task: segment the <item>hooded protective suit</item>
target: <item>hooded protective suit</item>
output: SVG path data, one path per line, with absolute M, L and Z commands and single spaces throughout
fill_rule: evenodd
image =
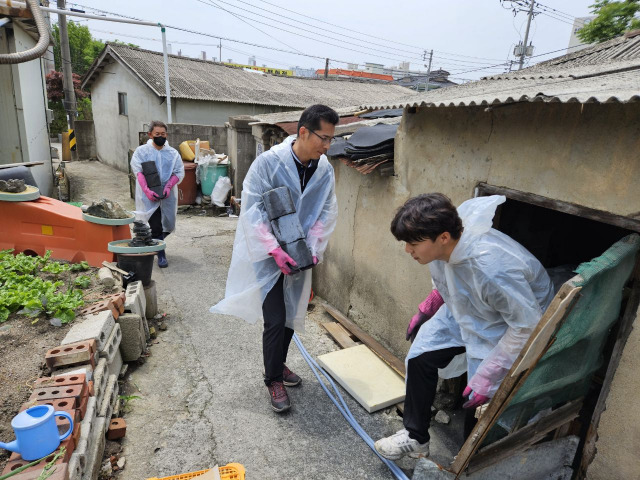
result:
M 515 240 L 491 227 L 496 208 L 507 199 L 503 196 L 476 197 L 465 202 L 457 209 L 465 229 L 448 262 L 434 261 L 429 264 L 432 279 L 445 303 L 430 320 L 422 325 L 408 354 L 407 361 L 425 352 L 460 346 L 466 347 L 467 367 L 469 386 L 478 394 L 492 397 L 496 391 L 554 296 L 553 286 L 544 268 L 536 258 Z M 461 374 L 464 370 L 454 373 Z
M 135 176 L 142 171 L 141 163 L 149 161 L 154 161 L 158 170 L 163 187 L 168 181 L 172 175 L 176 175 L 180 182 L 184 178 L 185 172 L 180 154 L 166 142 L 161 150 L 157 150 L 154 146 L 153 142 L 150 138 L 147 143 L 138 147 L 135 151 L 130 162 L 132 172 Z M 136 180 L 136 192 L 135 196 L 136 212 L 136 218 L 147 222 L 157 208 L 161 206 L 163 232 L 171 233 L 175 228 L 178 202 L 177 191 L 177 186 L 173 187 L 168 197 L 157 201 L 152 201 L 146 196 L 138 182 Z
M 210 308 L 210 312 L 237 316 L 252 324 L 263 319 L 262 305 L 267 294 L 274 286 L 281 273 L 275 261 L 268 253 L 279 246 L 272 232 L 261 195 L 272 189 L 283 186 L 288 187 L 296 207 L 296 211 L 305 234 L 311 253 L 321 261 L 330 236 L 335 227 L 337 219 L 337 202 L 335 194 L 333 168 L 324 155 L 320 157 L 317 169 L 302 192 L 299 176 L 291 150 L 295 136 L 290 136 L 283 142 L 260 155 L 252 164 L 243 183 L 242 200 L 242 210 L 238 222 L 224 300 Z M 311 286 L 311 269 L 292 275 L 286 275 L 284 279 L 284 293 L 287 316 L 286 326 L 297 331 L 304 331 L 304 322 Z

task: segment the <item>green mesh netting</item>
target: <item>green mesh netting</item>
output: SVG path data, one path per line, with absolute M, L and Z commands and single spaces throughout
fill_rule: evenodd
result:
M 485 443 L 491 443 L 512 430 L 521 426 L 540 411 L 558 404 L 576 399 L 586 394 L 593 373 L 601 367 L 603 349 L 611 329 L 620 316 L 623 288 L 629 279 L 635 264 L 635 259 L 640 246 L 640 235 L 631 234 L 617 242 L 600 256 L 579 266 L 576 271 L 582 279 L 577 285 L 582 288 L 572 310 L 555 335 L 555 341 L 533 370 L 492 429 Z

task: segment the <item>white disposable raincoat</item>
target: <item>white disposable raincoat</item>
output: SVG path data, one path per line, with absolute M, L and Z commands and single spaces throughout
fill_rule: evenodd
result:
M 319 160 L 317 169 L 301 194 L 300 178 L 292 153 L 292 144 L 296 137 L 291 135 L 283 142 L 260 155 L 252 164 L 243 183 L 242 208 L 237 227 L 231 263 L 226 286 L 225 298 L 209 310 L 213 313 L 219 313 L 237 316 L 252 324 L 263 319 L 262 305 L 267 294 L 275 284 L 281 273 L 274 259 L 267 254 L 279 246 L 272 232 L 262 198 L 262 193 L 284 185 L 289 189 L 296 207 L 296 211 L 313 255 L 321 261 L 330 236 L 336 226 L 337 212 L 333 168 L 323 154 Z M 292 275 L 286 275 L 284 279 L 284 293 L 287 315 L 286 326 L 297 331 L 304 331 L 304 321 L 311 288 L 311 269 Z
M 176 175 L 181 183 L 185 174 L 184 167 L 180 154 L 166 142 L 161 150 L 154 148 L 153 140 L 149 139 L 147 143 L 138 147 L 135 151 L 130 162 L 132 172 L 135 176 L 142 171 L 141 163 L 149 161 L 154 161 L 158 170 L 163 187 L 168 181 L 172 175 Z M 136 218 L 147 222 L 157 208 L 161 206 L 163 232 L 171 233 L 175 228 L 178 202 L 177 185 L 172 188 L 170 195 L 166 198 L 156 201 L 149 200 L 136 179 L 136 192 L 135 196 L 136 212 Z
M 544 268 L 536 258 L 515 240 L 491 227 L 496 208 L 507 199 L 503 196 L 476 197 L 465 202 L 457 209 L 463 223 L 464 231 L 448 262 L 434 261 L 429 264 L 432 279 L 445 303 L 430 320 L 422 325 L 407 356 L 407 361 L 425 352 L 460 346 L 466 347 L 467 367 L 469 385 L 476 393 L 490 397 L 494 394 L 554 296 L 553 286 Z

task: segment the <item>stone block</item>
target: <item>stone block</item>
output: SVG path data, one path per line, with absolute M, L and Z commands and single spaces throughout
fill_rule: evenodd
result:
M 281 245 L 292 243 L 301 239 L 305 239 L 305 235 L 298 218 L 295 214 L 282 216 L 271 221 L 271 226 L 275 237 Z
M 112 313 L 108 310 L 104 310 L 94 314 L 90 314 L 80 318 L 75 322 L 63 340 L 61 344 L 66 345 L 92 339 L 96 339 L 98 352 L 104 349 L 110 335 L 115 325 L 115 320 Z
M 56 376 L 60 375 L 85 374 L 87 381 L 93 380 L 94 374 L 94 367 L 89 364 L 82 365 L 62 368 L 59 369 L 57 368 L 53 371 Z
M 121 329 L 120 325 L 116 323 L 113 328 L 109 337 L 105 343 L 103 349 L 101 349 L 99 353 L 100 357 L 106 358 L 108 365 L 112 363 L 115 356 L 119 349 L 122 337 Z
M 86 460 L 83 470 L 83 480 L 93 480 L 98 478 L 98 475 L 106 442 L 104 433 L 106 420 L 102 417 L 97 417 L 94 421 L 94 425 L 89 440 L 85 456 Z
M 142 340 L 145 336 L 141 316 L 134 314 L 123 314 L 117 320 L 120 325 L 122 332 L 122 338 L 120 346 L 120 350 L 122 355 L 123 361 L 128 362 L 137 360 L 141 355 L 147 342 Z
M 75 451 L 71 456 L 69 461 L 67 465 L 68 465 L 67 469 L 68 475 L 68 480 L 81 480 L 82 476 L 82 466 L 80 462 L 79 456 Z
M 119 349 L 118 349 L 115 354 L 112 362 L 108 364 L 107 372 L 108 371 L 108 376 L 113 375 L 120 376 L 120 373 L 123 366 L 123 362 L 122 355 Z
M 284 186 L 270 190 L 264 193 L 262 196 L 266 212 L 269 220 L 274 220 L 277 218 L 296 212 L 295 206 L 288 187 Z
M 75 449 L 74 454 L 76 454 L 83 470 L 85 469 L 87 455 L 90 445 L 92 434 L 95 427 L 95 423 L 97 416 L 97 403 L 95 397 L 90 397 L 87 404 L 87 409 L 84 417 L 81 423 L 80 430 L 80 437 Z
M 122 438 L 126 435 L 126 421 L 122 418 L 114 418 L 110 420 L 110 422 L 107 431 L 107 439 L 113 441 Z
M 301 239 L 287 244 L 282 247 L 285 252 L 296 262 L 298 271 L 304 270 L 313 267 L 313 257 L 309 248 L 305 240 Z
M 146 314 L 146 318 L 152 319 L 158 313 L 157 306 L 157 299 L 156 284 L 154 280 L 151 280 L 148 286 L 144 287 L 145 302 L 146 304 L 145 310 Z
M 101 267 L 98 271 L 98 277 L 102 285 L 108 287 L 112 287 L 117 283 L 110 269 L 106 267 Z
M 91 363 L 93 360 L 93 355 L 96 351 L 97 345 L 95 339 L 81 341 L 83 342 L 72 343 L 51 349 L 46 353 L 45 358 L 46 363 L 51 369 L 71 365 L 83 363 Z
M 94 376 L 94 396 L 97 402 L 101 403 L 104 393 L 107 387 L 108 379 L 109 375 L 107 359 L 103 358 L 98 362 L 98 366 L 96 368 Z
M 141 281 L 137 281 L 129 284 L 126 291 L 126 298 L 124 306 L 126 312 L 140 315 L 143 321 L 143 325 L 145 332 L 145 340 L 149 340 L 149 329 L 146 314 L 146 304 L 145 291 Z
M 99 417 L 103 417 L 109 420 L 111 416 L 114 406 L 118 399 L 119 387 L 117 380 L 117 375 L 110 375 L 109 380 L 102 403 L 99 410 L 98 415 Z M 104 425 L 106 430 L 108 423 Z

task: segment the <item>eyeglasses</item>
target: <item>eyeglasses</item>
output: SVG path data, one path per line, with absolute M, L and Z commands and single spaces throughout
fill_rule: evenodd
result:
M 323 143 L 327 144 L 331 144 L 335 138 L 336 137 L 327 137 L 318 135 L 315 131 L 309 129 L 309 131 L 318 137 L 322 142 Z

